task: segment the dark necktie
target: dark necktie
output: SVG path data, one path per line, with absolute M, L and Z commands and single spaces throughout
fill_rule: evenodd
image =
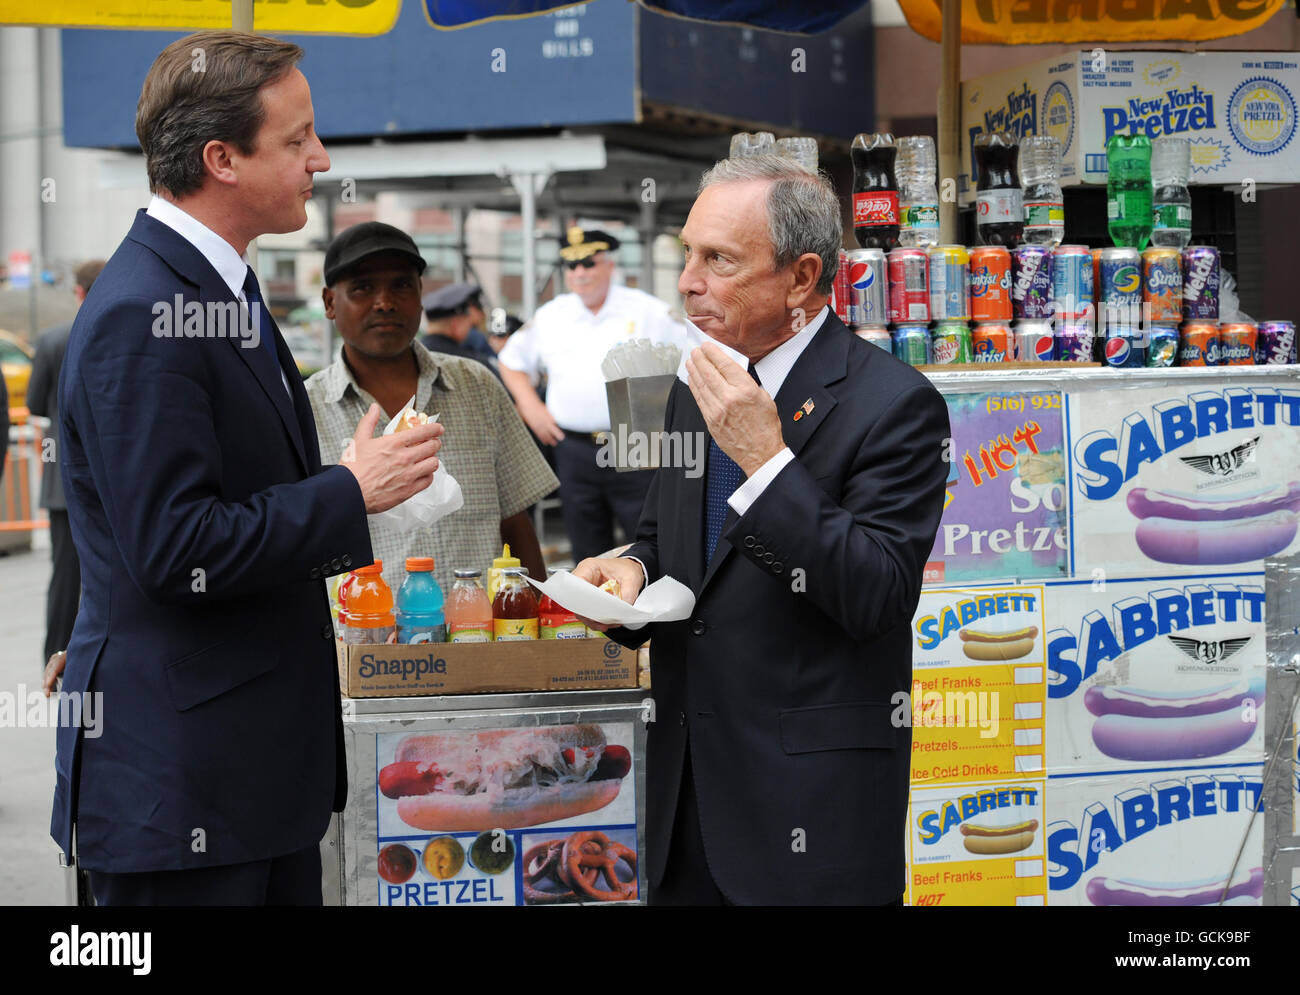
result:
M 273 379 L 283 384 L 281 369 L 276 346 L 274 324 L 266 308 L 260 292 L 259 283 L 253 270 L 248 267 L 243 285 L 243 290 L 247 300 L 251 326 L 258 330 L 258 340 L 257 353 L 260 361 L 271 374 Z
M 745 473 L 710 437 L 706 481 L 705 531 L 705 560 L 706 566 L 712 559 L 729 510 L 727 500 L 745 480 Z M 755 381 L 762 385 L 752 362 L 747 370 Z

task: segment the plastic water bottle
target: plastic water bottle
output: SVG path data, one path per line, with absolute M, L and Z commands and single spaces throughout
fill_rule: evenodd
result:
M 1152 146 L 1153 226 L 1151 241 L 1153 246 L 1183 248 L 1191 241 L 1191 203 L 1188 181 L 1190 170 L 1190 142 L 1185 138 L 1165 136 L 1155 139 Z
M 1064 235 L 1064 212 L 1063 195 L 1059 182 L 1061 166 L 1061 149 L 1059 141 L 1053 136 L 1040 135 L 1028 137 L 1021 142 L 1020 170 L 1024 201 L 1025 221 L 1023 238 L 1026 243 L 1053 246 L 1061 242 Z
M 1116 135 L 1111 137 L 1107 145 L 1108 171 L 1107 189 L 1108 213 L 1108 230 L 1114 245 L 1136 248 L 1140 251 L 1145 248 L 1152 232 L 1151 142 L 1145 135 Z
M 899 193 L 900 245 L 926 247 L 937 244 L 939 236 L 939 203 L 936 182 L 936 156 L 934 140 L 928 136 L 910 136 L 899 139 L 896 172 Z
M 440 643 L 446 641 L 446 622 L 444 612 L 444 595 L 433 574 L 434 562 L 433 557 L 411 557 L 406 560 L 407 577 L 397 593 L 396 628 L 398 642 L 404 644 L 433 642 Z

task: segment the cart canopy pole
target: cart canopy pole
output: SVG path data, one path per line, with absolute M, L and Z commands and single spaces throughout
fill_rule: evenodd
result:
M 958 213 L 956 181 L 960 173 L 960 126 L 961 0 L 942 0 L 941 59 L 941 77 L 938 98 L 938 172 L 940 203 L 940 242 L 945 245 L 959 242 Z

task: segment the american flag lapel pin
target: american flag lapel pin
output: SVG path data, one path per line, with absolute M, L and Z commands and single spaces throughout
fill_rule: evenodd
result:
M 810 415 L 814 409 L 815 405 L 812 399 L 809 397 L 793 415 L 793 420 L 796 422 L 806 415 Z

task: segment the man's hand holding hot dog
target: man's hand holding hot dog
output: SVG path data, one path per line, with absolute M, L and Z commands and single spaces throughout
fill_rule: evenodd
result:
M 769 460 L 786 448 L 774 399 L 740 366 L 731 360 L 713 343 L 706 343 L 692 351 L 686 363 L 690 388 L 711 435 L 721 449 L 750 477 Z
M 374 437 L 380 414 L 379 405 L 373 404 L 359 424 L 351 445 L 340 463 L 356 476 L 365 502 L 366 513 L 373 514 L 394 507 L 430 485 L 438 465 L 436 454 L 441 447 L 442 425 L 437 423 L 412 425 L 409 429 L 379 438 Z
M 624 557 L 610 558 L 587 558 L 577 564 L 573 571 L 573 575 L 598 587 L 610 581 L 617 582 L 620 597 L 629 604 L 634 604 L 642 589 L 646 579 L 643 567 L 636 559 Z M 578 616 L 588 627 L 603 632 L 612 627 Z

